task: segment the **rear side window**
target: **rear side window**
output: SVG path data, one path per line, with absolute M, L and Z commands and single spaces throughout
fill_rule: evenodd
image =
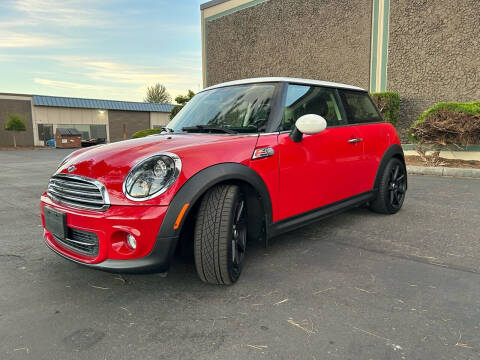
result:
M 342 100 L 347 117 L 349 123 L 360 123 L 382 122 L 383 120 L 379 114 L 375 106 L 370 98 L 367 93 L 346 90 L 338 89 L 339 93 Z
M 281 129 L 281 131 L 289 130 L 293 129 L 295 123 L 298 118 L 307 114 L 314 114 L 322 116 L 327 122 L 327 126 L 336 126 L 346 123 L 343 118 L 339 106 L 339 100 L 336 94 L 335 89 L 312 86 L 289 84 L 288 87 Z

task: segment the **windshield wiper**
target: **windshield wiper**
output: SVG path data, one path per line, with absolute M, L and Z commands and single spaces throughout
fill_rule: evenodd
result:
M 197 131 L 199 130 L 203 132 L 210 132 L 215 131 L 222 132 L 230 134 L 236 134 L 239 132 L 230 129 L 221 127 L 206 125 L 194 125 L 196 126 L 187 127 L 183 127 L 182 130 L 185 131 Z
M 174 130 L 170 128 L 166 127 L 163 127 L 161 128 L 162 132 L 165 132 L 169 133 L 170 132 L 174 132 Z

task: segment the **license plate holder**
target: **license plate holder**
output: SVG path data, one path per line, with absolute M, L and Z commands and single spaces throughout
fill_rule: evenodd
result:
M 44 210 L 45 226 L 46 230 L 50 232 L 55 236 L 63 240 L 67 238 L 67 233 L 68 231 L 66 219 L 66 213 L 61 212 L 53 209 L 45 205 Z

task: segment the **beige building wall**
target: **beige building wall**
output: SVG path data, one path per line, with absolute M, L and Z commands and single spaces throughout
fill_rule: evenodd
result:
M 204 77 L 206 86 L 237 79 L 268 76 L 284 76 L 343 82 L 365 88 L 369 87 L 372 0 L 361 0 L 340 2 L 336 0 L 265 0 L 236 1 L 230 0 L 203 10 L 203 33 Z
M 211 19 L 222 14 L 223 13 L 227 13 L 233 9 L 251 4 L 253 5 L 252 0 L 230 0 L 230 1 L 219 3 L 219 4 L 205 9 L 201 11 L 201 26 L 202 48 L 202 64 L 203 86 L 206 87 L 207 85 L 207 74 L 206 51 L 206 31 L 205 27 L 206 23 L 205 19 Z
M 480 101 L 480 0 L 441 1 L 429 0 L 422 1 L 392 0 L 390 10 L 390 39 L 388 47 L 388 90 L 398 92 L 402 100 L 398 125 L 402 137 L 407 140 L 406 134 L 411 123 L 424 111 L 438 102 L 453 101 Z
M 109 143 L 110 139 L 108 121 L 108 111 L 106 110 L 85 109 L 53 107 L 40 106 L 34 106 L 33 111 L 34 124 L 33 128 L 34 134 L 34 142 L 35 146 L 43 146 L 45 142 L 38 140 L 38 129 L 37 124 L 53 124 L 53 133 L 56 132 L 57 125 L 69 124 L 102 125 L 106 125 L 107 139 L 105 140 Z
M 169 117 L 169 113 L 151 112 L 150 115 L 150 127 L 154 129 L 154 126 L 165 126 L 169 123 L 170 119 Z

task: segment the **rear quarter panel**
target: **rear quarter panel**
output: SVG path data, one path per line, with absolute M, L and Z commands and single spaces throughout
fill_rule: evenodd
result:
M 385 152 L 391 145 L 396 144 L 401 145 L 398 135 L 392 124 L 388 123 L 375 123 L 373 124 L 366 124 L 358 127 L 360 130 L 364 139 L 364 152 L 365 176 L 368 176 L 367 182 L 371 185 L 370 188 L 373 188 L 375 178 L 379 164 Z

